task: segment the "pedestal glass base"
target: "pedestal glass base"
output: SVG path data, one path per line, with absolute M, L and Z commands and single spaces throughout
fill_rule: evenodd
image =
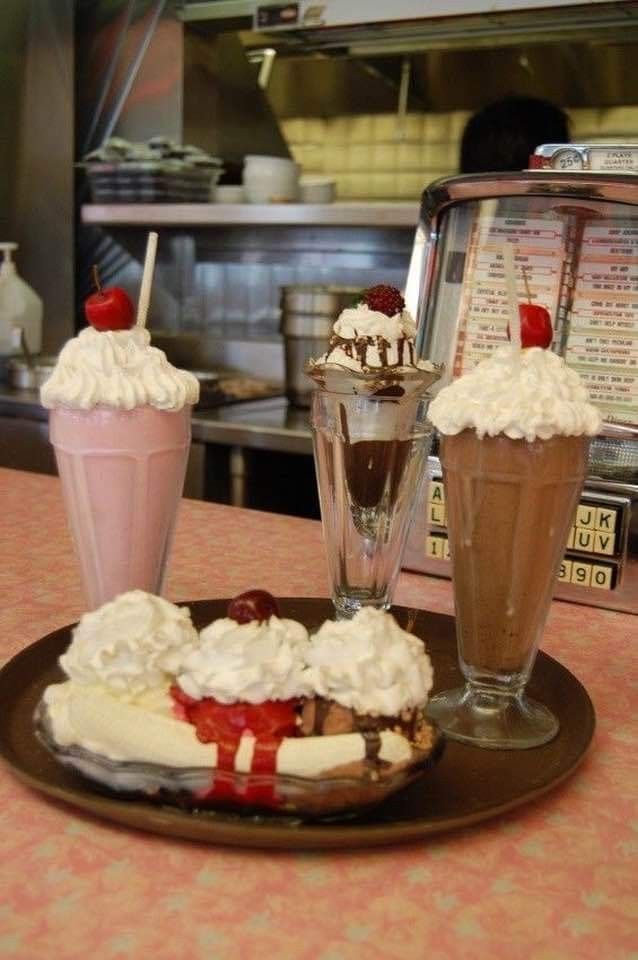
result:
M 521 693 L 517 694 L 507 694 L 469 685 L 441 693 L 431 699 L 426 710 L 429 716 L 449 738 L 490 749 L 527 749 L 547 743 L 558 734 L 559 722 L 546 707 Z

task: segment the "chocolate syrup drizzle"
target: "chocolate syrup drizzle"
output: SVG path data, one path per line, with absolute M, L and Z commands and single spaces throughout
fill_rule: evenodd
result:
M 379 758 L 381 746 L 381 731 L 388 727 L 387 719 L 360 716 L 353 712 L 353 732 L 359 732 L 364 739 L 365 751 L 365 762 L 368 767 L 377 769 L 383 767 L 391 766 L 390 762 Z M 331 701 L 321 698 L 316 698 L 314 705 L 315 710 L 311 735 L 322 735 L 325 721 L 331 705 Z
M 356 331 L 353 339 L 343 338 L 334 333 L 330 339 L 325 362 L 329 362 L 331 354 L 340 347 L 350 359 L 357 359 L 363 370 L 379 370 L 379 366 L 369 366 L 368 361 L 368 350 L 374 348 L 380 357 L 382 367 L 391 368 L 415 365 L 415 345 L 413 340 L 408 338 L 401 338 L 396 341 L 397 347 L 397 363 L 389 363 L 389 350 L 393 344 L 380 335 L 372 336 L 357 335 Z

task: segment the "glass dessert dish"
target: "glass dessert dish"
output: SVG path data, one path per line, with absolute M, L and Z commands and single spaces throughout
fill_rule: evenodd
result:
M 176 768 L 153 763 L 117 761 L 75 745 L 61 747 L 52 735 L 46 703 L 41 700 L 34 715 L 36 736 L 58 762 L 78 773 L 93 784 L 124 799 L 137 798 L 190 810 L 229 809 L 248 814 L 261 811 L 299 816 L 310 819 L 352 814 L 369 809 L 410 784 L 436 764 L 442 754 L 444 741 L 434 726 L 424 721 L 423 748 L 413 747 L 411 761 L 401 766 L 382 761 L 363 767 L 362 776 L 339 774 L 316 778 L 289 775 L 231 771 L 199 767 Z
M 198 631 L 188 609 L 142 591 L 131 591 L 84 615 L 73 630 L 71 643 L 58 662 L 66 680 L 46 686 L 34 714 L 35 734 L 58 762 L 121 797 L 138 797 L 191 810 L 229 808 L 245 812 L 268 811 L 312 817 L 342 815 L 375 805 L 413 780 L 439 757 L 439 735 L 423 713 L 433 682 L 432 665 L 422 640 L 406 630 L 387 612 L 366 608 L 350 620 L 325 620 L 312 636 L 301 621 L 280 616 L 276 599 L 264 590 L 252 589 L 229 600 L 225 613 Z
M 425 467 L 433 433 L 427 417 L 429 387 L 441 376 L 441 369 L 430 362 L 417 359 L 414 322 L 398 289 L 381 283 L 362 292 L 361 301 L 339 313 L 324 355 L 306 362 L 305 373 L 316 383 L 310 403 L 315 463 L 327 559 L 337 617 L 349 618 L 366 606 L 384 610 L 390 606 L 417 493 L 425 475 Z
M 305 370 L 318 386 L 311 398 L 311 421 L 323 528 L 334 603 L 338 616 L 350 617 L 363 606 L 370 605 L 386 609 L 390 606 L 418 487 L 423 478 L 432 439 L 432 429 L 427 419 L 428 389 L 439 376 L 439 369 L 394 371 L 389 374 L 353 370 L 335 365 L 328 367 L 309 365 Z

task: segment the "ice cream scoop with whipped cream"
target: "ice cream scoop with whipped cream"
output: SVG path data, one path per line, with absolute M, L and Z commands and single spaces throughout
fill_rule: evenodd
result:
M 307 653 L 308 679 L 318 698 L 305 703 L 302 716 L 305 727 L 317 733 L 339 732 L 346 730 L 368 731 L 394 728 L 412 737 L 417 727 L 421 711 L 427 701 L 433 680 L 432 666 L 422 642 L 412 634 L 402 629 L 391 614 L 372 607 L 362 607 L 351 620 L 326 621 L 315 634 Z
M 209 762 L 209 752 L 199 749 L 193 730 L 174 717 L 170 687 L 185 655 L 199 644 L 199 638 L 188 610 L 139 589 L 124 594 L 83 616 L 73 632 L 70 646 L 59 662 L 68 679 L 64 682 L 46 687 L 43 699 L 53 737 L 61 747 L 78 746 L 113 760 L 135 760 L 179 766 Z
M 222 617 L 197 634 L 187 609 L 136 590 L 82 618 L 60 663 L 70 679 L 46 688 L 42 705 L 50 737 L 61 748 L 75 747 L 111 761 L 162 765 L 169 768 L 274 773 L 320 780 L 337 770 L 343 775 L 366 777 L 380 763 L 386 772 L 401 770 L 433 745 L 430 727 L 427 740 L 414 738 L 415 723 L 402 727 L 387 721 L 387 714 L 411 715 L 425 704 L 432 681 L 431 667 L 421 641 L 399 628 L 390 615 L 369 608 L 344 625 L 326 623 L 312 639 L 301 622 L 281 617 L 267 607 L 253 619 Z M 356 722 L 332 737 L 327 730 L 310 730 L 300 717 L 302 705 L 320 702 L 326 696 L 346 707 L 351 704 L 359 717 L 367 710 L 375 716 L 369 727 Z M 352 666 L 347 664 L 347 644 L 354 643 Z M 112 783 L 99 769 L 91 775 Z
M 430 404 L 428 416 L 443 435 L 455 435 L 466 429 L 474 429 L 479 437 L 505 435 L 511 439 L 544 440 L 556 436 L 594 436 L 600 429 L 602 420 L 599 412 L 589 401 L 587 391 L 577 372 L 569 368 L 561 357 L 548 350 L 536 346 L 520 350 L 509 344 L 496 349 L 492 356 L 479 363 L 475 368 L 442 389 Z
M 81 684 L 100 684 L 117 695 L 130 700 L 150 690 L 168 686 L 187 655 L 200 644 L 198 634 L 192 623 L 188 609 L 179 607 L 163 599 L 140 590 L 135 590 L 121 595 L 94 611 L 84 614 L 73 633 L 73 640 L 67 651 L 60 659 L 60 665 L 70 679 Z
M 435 370 L 432 362 L 415 359 L 415 325 L 402 296 L 396 288 L 385 285 L 378 285 L 365 290 L 360 301 L 356 306 L 342 310 L 334 325 L 327 352 L 311 363 L 311 367 L 338 366 L 362 373 L 375 373 L 392 370 L 396 372 L 418 369 L 428 371 Z
M 271 700 L 285 701 L 306 696 L 310 689 L 305 673 L 305 653 L 309 643 L 308 630 L 297 621 L 272 615 L 265 621 L 254 620 L 246 623 L 238 623 L 229 617 L 217 619 L 200 633 L 200 645 L 184 656 L 176 682 L 184 693 L 197 700 L 210 696 L 223 705 L 241 702 L 258 704 Z
M 327 621 L 320 627 L 307 651 L 307 678 L 318 696 L 335 700 L 358 713 L 376 716 L 392 716 L 421 707 L 426 703 L 433 679 L 431 663 L 422 642 L 412 634 L 402 629 L 390 613 L 371 607 L 362 607 L 351 620 Z
M 136 325 L 129 330 L 98 330 L 89 325 L 64 346 L 58 358 L 54 371 L 40 389 L 41 403 L 47 408 L 65 407 L 87 410 L 100 406 L 129 410 L 147 405 L 163 411 L 174 411 L 196 403 L 199 397 L 199 385 L 195 376 L 187 371 L 178 370 L 169 363 L 163 351 L 151 345 L 147 328 Z

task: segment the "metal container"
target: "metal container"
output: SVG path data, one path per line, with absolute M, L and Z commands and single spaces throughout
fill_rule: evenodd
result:
M 304 372 L 304 365 L 308 359 L 325 353 L 334 322 L 341 311 L 355 301 L 361 292 L 361 288 L 314 285 L 294 285 L 281 288 L 281 329 L 284 339 L 286 384 L 286 394 L 291 404 L 308 408 L 313 385 Z

